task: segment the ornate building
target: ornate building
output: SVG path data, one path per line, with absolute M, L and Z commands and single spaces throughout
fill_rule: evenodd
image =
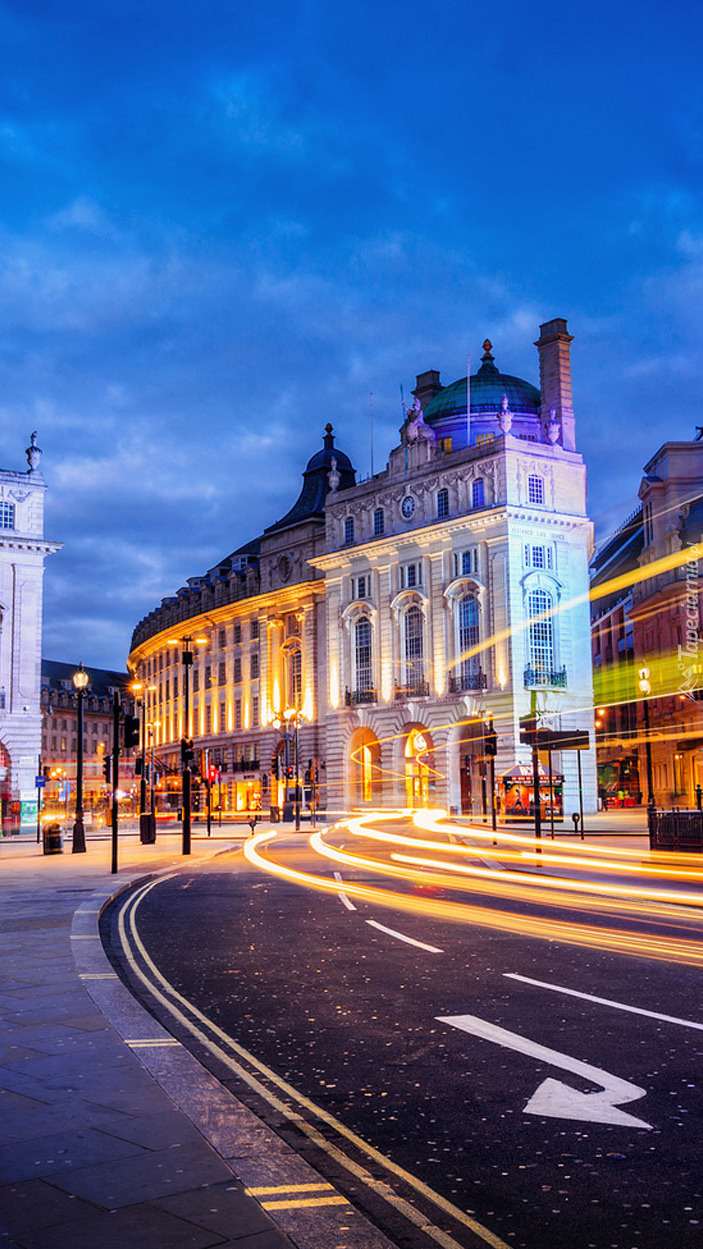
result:
M 59 550 L 61 545 L 44 538 L 44 500 L 46 485 L 39 467 L 42 454 L 33 432 L 27 452 L 28 471 L 0 470 L 0 791 L 3 831 L 19 831 L 20 824 L 36 825 L 36 795 L 35 780 L 40 762 L 41 740 L 40 670 L 44 560 L 46 556 Z
M 307 799 L 315 796 L 315 776 L 328 811 L 372 804 L 396 806 L 442 805 L 465 812 L 486 810 L 485 721 L 491 715 L 497 732 L 499 795 L 508 808 L 530 751 L 519 742 L 519 719 L 534 710 L 552 727 L 593 729 L 587 589 L 592 530 L 585 509 L 585 466 L 577 451 L 571 395 L 570 342 L 565 320 L 543 324 L 538 344 L 541 388 L 498 371 L 488 341 L 476 376 L 461 379 L 444 388 L 435 370 L 418 375 L 414 402 L 385 470 L 361 484 L 327 427 L 322 449 L 307 463 L 301 495 L 287 516 L 163 603 L 135 629 L 128 667 L 148 686 L 147 717 L 155 724 L 160 753 L 177 769 L 181 737 L 193 736 L 225 779 L 223 802 L 235 809 L 290 800 L 291 746 L 270 723 L 287 706 L 303 711 L 297 752 Z M 566 809 L 578 809 L 575 755 L 565 751 L 553 761 L 563 780 Z M 585 810 L 595 807 L 595 751 L 587 751 L 583 769 Z M 183 682 L 191 676 L 189 725 L 185 719 Z

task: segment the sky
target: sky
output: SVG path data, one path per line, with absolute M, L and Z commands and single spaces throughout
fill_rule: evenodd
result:
M 665 439 L 689 439 L 701 422 L 703 251 L 702 7 L 696 3 L 529 4 L 514 0 L 493 7 L 470 0 L 335 0 L 150 0 L 0 1 L 0 464 L 22 470 L 30 432 L 36 428 L 47 485 L 45 536 L 65 545 L 46 560 L 44 657 L 123 669 L 134 625 L 162 600 L 284 514 L 296 499 L 306 461 L 319 448 L 327 420 L 362 477 L 370 469 L 369 396 L 373 394 L 375 471 L 398 440 L 401 382 L 407 396 L 418 372 L 437 367 L 445 384 L 465 375 L 467 352 L 476 368 L 487 335 L 499 369 L 538 383 L 536 340 L 540 321 L 566 316 L 571 334 L 577 445 L 587 461 L 590 510 L 601 538 L 634 508 L 643 466 Z

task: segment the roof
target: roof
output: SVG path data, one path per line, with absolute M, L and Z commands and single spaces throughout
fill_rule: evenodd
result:
M 510 410 L 514 413 L 539 414 L 541 397 L 539 389 L 524 379 L 501 373 L 497 368 L 490 352 L 491 345 L 487 339 L 484 345 L 485 351 L 480 369 L 470 377 L 470 400 L 471 412 L 498 412 L 501 407 L 503 395 L 507 395 Z M 431 425 L 450 413 L 466 413 L 467 388 L 466 376 L 445 387 L 427 403 L 424 413 L 425 421 Z
M 88 692 L 99 697 L 106 697 L 116 688 L 123 688 L 127 686 L 131 679 L 126 671 L 105 670 L 84 665 L 84 670 L 88 673 L 89 679 Z M 41 683 L 44 688 L 66 688 L 64 683 L 68 681 L 68 689 L 73 690 L 72 678 L 78 667 L 78 663 L 70 663 L 41 659 Z
M 325 428 L 325 435 L 323 439 L 323 448 L 310 458 L 303 474 L 303 484 L 299 497 L 291 509 L 279 520 L 265 529 L 267 534 L 302 523 L 311 519 L 324 519 L 324 503 L 330 490 L 329 475 L 335 467 L 339 477 L 338 489 L 342 490 L 354 486 L 356 482 L 355 471 L 349 458 L 345 453 L 334 446 L 333 426 L 328 423 Z

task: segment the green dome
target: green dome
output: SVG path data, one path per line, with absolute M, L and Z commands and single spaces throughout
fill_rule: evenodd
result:
M 503 396 L 507 395 L 509 409 L 516 414 L 521 413 L 539 416 L 541 398 L 539 389 L 523 379 L 501 373 L 496 367 L 490 351 L 490 343 L 486 342 L 481 366 L 476 374 L 471 375 L 471 385 L 470 404 L 472 413 L 496 413 L 501 410 Z M 428 402 L 424 410 L 425 421 L 431 426 L 439 423 L 450 414 L 466 414 L 466 378 L 464 377 L 445 387 Z

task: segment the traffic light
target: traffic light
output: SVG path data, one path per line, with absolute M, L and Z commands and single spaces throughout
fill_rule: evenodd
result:
M 110 755 L 106 755 L 103 759 L 103 773 L 105 781 L 109 784 L 111 780 L 111 765 L 112 761 Z
M 123 737 L 125 750 L 129 750 L 139 745 L 139 718 L 125 712 L 124 721 Z
M 184 766 L 189 766 L 193 763 L 194 757 L 193 738 L 181 738 L 181 761 Z
M 280 778 L 280 757 L 278 753 L 273 753 L 271 761 L 271 776 L 277 780 Z
M 492 716 L 486 723 L 484 735 L 484 741 L 485 755 L 495 757 L 497 753 L 497 735 L 493 725 Z
M 142 756 L 136 756 L 134 768 L 135 777 L 143 775 L 143 762 Z

